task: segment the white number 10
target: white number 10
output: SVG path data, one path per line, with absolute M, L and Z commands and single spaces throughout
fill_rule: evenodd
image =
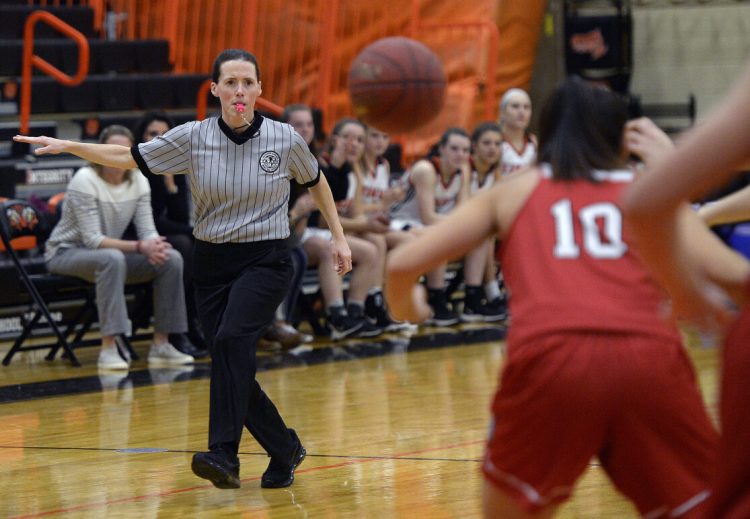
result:
M 578 211 L 578 215 L 583 231 L 583 248 L 592 257 L 598 259 L 616 259 L 622 257 L 627 250 L 627 246 L 622 240 L 622 215 L 618 207 L 611 203 L 603 202 L 585 206 Z M 563 199 L 551 206 L 551 212 L 555 220 L 556 240 L 553 252 L 556 257 L 567 259 L 580 257 L 580 248 L 575 239 L 572 205 L 570 199 Z M 602 230 L 597 224 L 597 220 L 602 220 Z

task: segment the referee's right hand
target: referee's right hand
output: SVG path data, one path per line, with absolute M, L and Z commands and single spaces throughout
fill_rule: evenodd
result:
M 332 256 L 334 268 L 338 275 L 342 276 L 351 271 L 352 269 L 352 258 L 349 246 L 345 239 L 338 239 L 334 238 L 331 243 L 332 251 Z

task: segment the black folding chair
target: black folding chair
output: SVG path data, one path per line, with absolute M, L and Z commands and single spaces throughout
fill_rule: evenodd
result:
M 5 248 L 6 254 L 10 257 L 27 292 L 30 297 L 33 313 L 30 318 L 24 318 L 23 329 L 2 361 L 3 365 L 8 365 L 15 354 L 20 351 L 47 349 L 53 349 L 59 345 L 74 366 L 81 366 L 66 338 L 68 334 L 62 332 L 50 313 L 49 309 L 39 290 L 39 286 L 65 288 L 74 290 L 89 301 L 91 297 L 91 285 L 77 278 L 47 274 L 29 274 L 20 259 L 12 241 L 24 237 L 35 237 L 38 243 L 42 243 L 50 231 L 45 216 L 25 200 L 10 200 L 0 203 L 0 238 Z M 55 344 L 41 344 L 24 346 L 24 342 L 33 335 L 33 330 L 39 325 L 41 318 L 52 330 L 57 340 Z M 86 305 L 77 317 L 82 318 Z
M 83 339 L 97 318 L 95 299 L 95 285 L 77 277 L 52 274 L 48 272 L 29 274 L 11 240 L 28 236 L 35 236 L 38 244 L 43 243 L 51 230 L 46 216 L 24 200 L 11 200 L 0 203 L 0 237 L 30 298 L 33 311 L 30 317 L 22 317 L 23 329 L 1 363 L 7 366 L 16 352 L 33 350 L 50 349 L 45 360 L 53 360 L 60 349 L 75 367 L 81 365 L 73 351 L 76 347 L 99 345 L 99 340 Z M 126 284 L 125 291 L 135 297 L 134 303 L 135 313 L 132 317 L 134 329 L 146 328 L 150 325 L 151 307 L 149 303 L 151 296 L 151 283 Z M 47 302 L 51 300 L 74 300 L 82 300 L 83 304 L 68 322 L 64 333 L 51 316 Z M 41 324 L 48 324 L 57 339 L 54 343 L 39 344 L 23 346 L 25 342 Z M 127 350 L 120 352 L 123 357 L 128 356 L 134 360 L 140 359 L 128 338 L 122 335 L 117 345 Z M 141 340 L 150 336 L 141 334 L 131 338 Z M 72 340 L 67 339 L 75 332 Z

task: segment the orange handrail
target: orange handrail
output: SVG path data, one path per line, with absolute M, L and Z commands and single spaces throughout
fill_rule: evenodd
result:
M 20 123 L 20 134 L 28 134 L 31 106 L 31 90 L 32 66 L 35 66 L 43 72 L 51 76 L 59 82 L 68 86 L 74 86 L 80 84 L 88 74 L 89 60 L 89 45 L 85 36 L 80 32 L 56 16 L 47 11 L 35 11 L 27 18 L 24 28 L 24 42 L 22 72 Z M 78 44 L 79 56 L 78 71 L 74 77 L 67 75 L 39 56 L 33 54 L 34 36 L 34 26 L 41 21 L 45 22 L 50 26 L 74 40 Z
M 211 86 L 212 80 L 209 78 L 202 83 L 197 93 L 196 106 L 196 120 L 204 120 L 207 114 L 207 95 Z M 263 109 L 277 116 L 281 115 L 283 111 L 283 107 L 260 97 L 256 99 L 256 107 Z

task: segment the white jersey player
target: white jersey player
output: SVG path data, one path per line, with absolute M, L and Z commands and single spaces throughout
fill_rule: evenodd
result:
M 506 175 L 534 164 L 536 159 L 537 145 L 535 136 L 528 132 L 532 111 L 530 98 L 526 92 L 517 88 L 512 88 L 505 93 L 501 100 L 500 105 L 499 123 L 501 128 L 503 140 L 502 145 L 501 175 Z

